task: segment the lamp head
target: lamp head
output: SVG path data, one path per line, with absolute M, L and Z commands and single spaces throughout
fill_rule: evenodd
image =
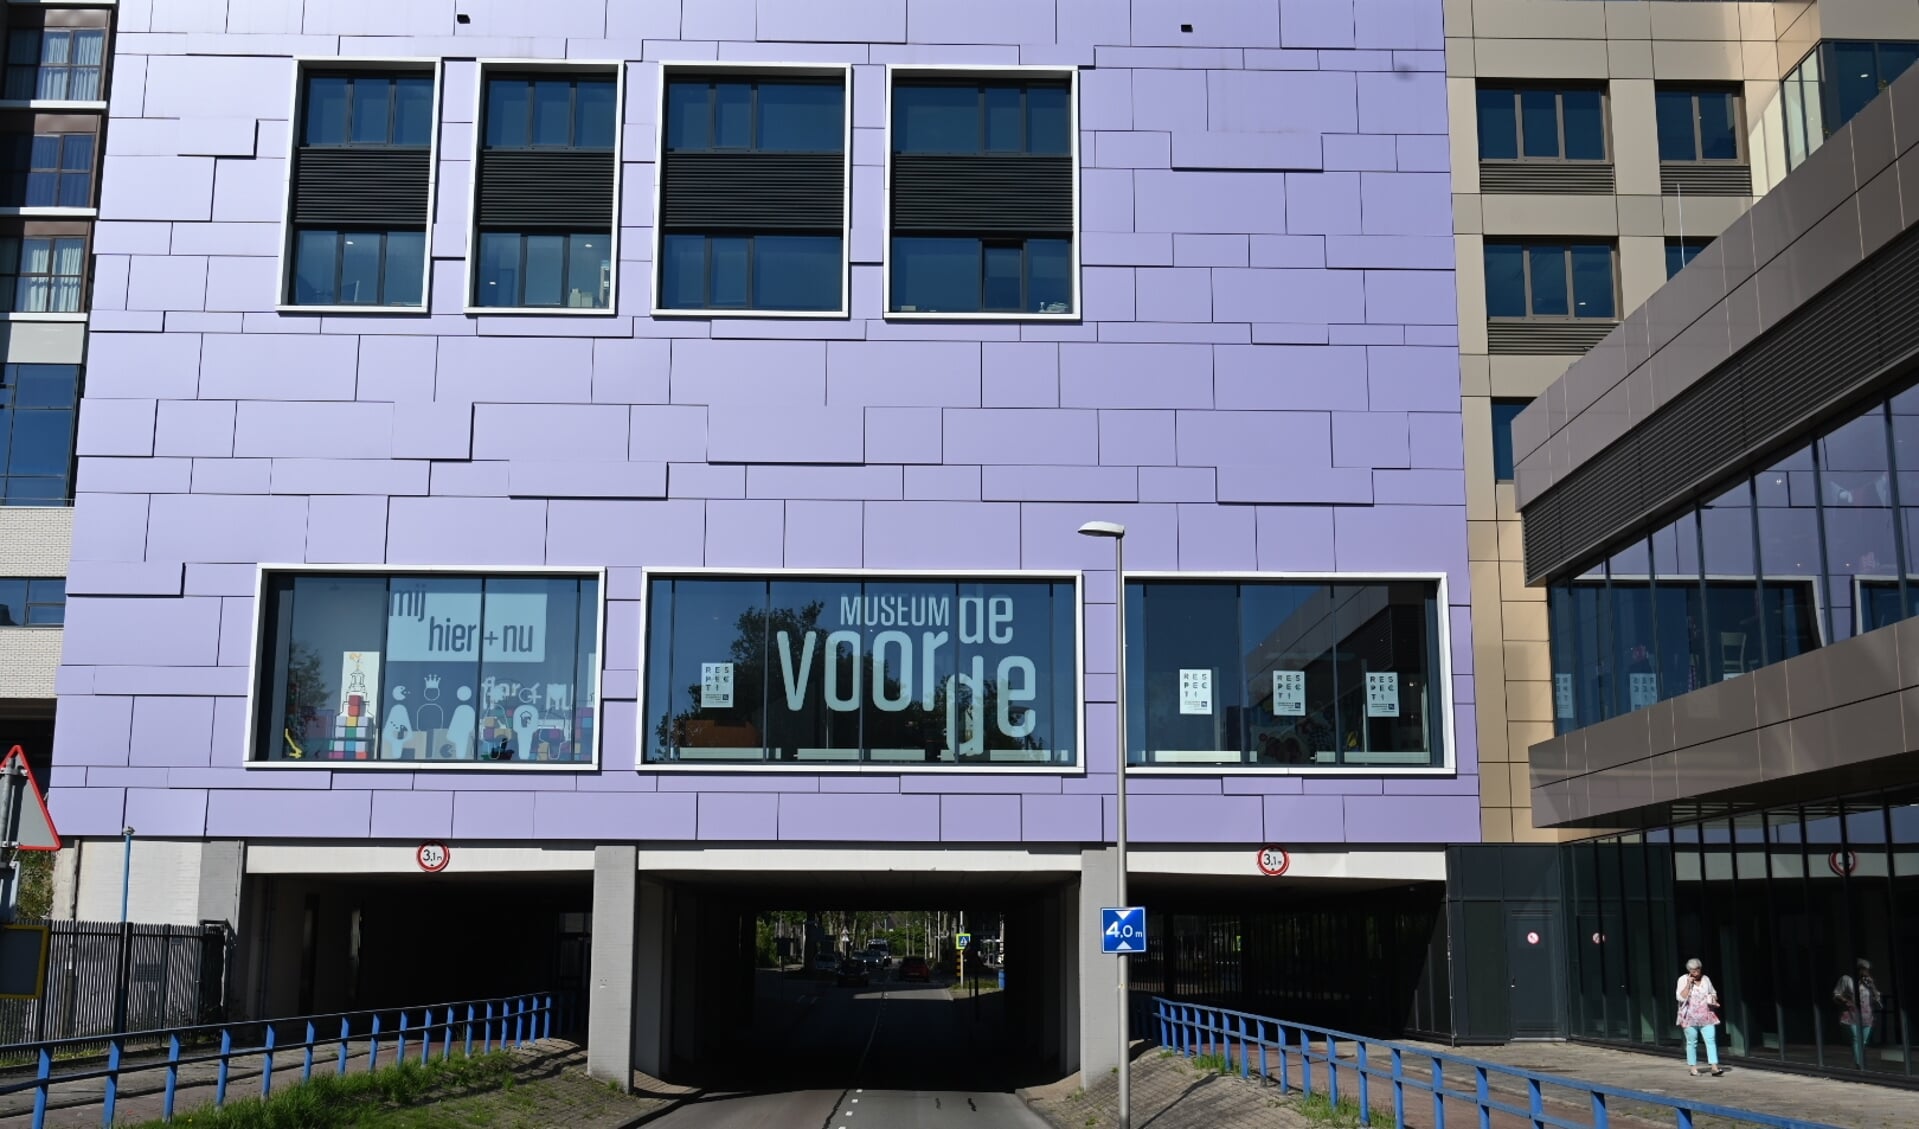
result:
M 1090 521 L 1083 524 L 1078 530 L 1079 534 L 1094 537 L 1123 538 L 1127 532 L 1124 525 L 1118 523 L 1106 521 Z

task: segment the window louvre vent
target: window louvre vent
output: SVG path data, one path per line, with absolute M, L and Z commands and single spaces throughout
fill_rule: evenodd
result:
M 1610 320 L 1590 319 L 1573 321 L 1492 321 L 1488 323 L 1488 352 L 1495 355 L 1582 355 L 1599 343 L 1618 323 Z
M 293 222 L 299 225 L 338 226 L 365 225 L 382 229 L 398 226 L 424 226 L 428 216 L 429 155 L 426 149 L 366 149 L 300 148 L 295 155 Z
M 1750 166 L 1700 162 L 1671 162 L 1660 165 L 1662 195 L 1743 196 L 1752 195 Z
M 1614 165 L 1604 162 L 1500 162 L 1482 161 L 1480 165 L 1480 191 L 1489 194 L 1595 195 L 1610 195 L 1615 192 Z
M 673 152 L 665 158 L 662 207 L 664 228 L 690 230 L 839 231 L 844 224 L 844 157 L 837 153 L 731 153 Z
M 483 228 L 514 227 L 564 227 L 582 230 L 610 229 L 612 223 L 614 163 L 610 150 L 486 150 L 480 154 L 477 223 Z
M 893 155 L 892 226 L 896 233 L 959 231 L 974 235 L 1014 234 L 1025 235 L 1055 234 L 1069 238 L 1073 235 L 1072 158 L 1065 156 L 1010 155 L 938 155 L 899 153 Z

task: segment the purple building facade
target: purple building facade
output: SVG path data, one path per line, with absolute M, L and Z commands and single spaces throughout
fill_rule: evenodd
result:
M 540 850 L 594 872 L 596 947 L 611 891 L 644 908 L 648 851 L 751 863 L 773 847 L 1007 871 L 1009 858 L 1098 857 L 1114 835 L 1117 607 L 1111 543 L 1075 535 L 1086 520 L 1120 521 L 1134 596 L 1130 829 L 1145 874 L 1215 873 L 1255 882 L 1258 847 L 1285 846 L 1299 888 L 1342 876 L 1431 881 L 1438 848 L 1479 838 L 1448 142 L 1439 0 L 1239 0 L 1191 7 L 1149 0 L 730 0 L 156 3 L 122 7 L 112 63 L 51 805 L 63 835 L 119 841 L 173 869 L 181 917 L 226 897 L 244 949 L 259 883 L 410 872 L 418 843 L 449 844 L 455 864 Z M 843 305 L 802 316 L 668 308 L 674 222 L 670 83 L 713 82 L 712 136 L 725 129 L 726 85 L 786 71 L 843 92 Z M 994 314 L 908 308 L 906 88 L 1065 89 L 1072 214 L 1065 290 L 1042 297 L 1038 243 L 1026 244 L 1024 306 Z M 388 73 L 431 81 L 423 285 L 390 233 L 376 308 L 346 290 L 354 255 L 320 232 L 316 76 Z M 540 97 L 583 75 L 615 84 L 611 255 L 572 234 L 563 297 L 538 310 L 544 236 L 491 237 L 512 210 L 500 123 L 523 104 L 491 84 L 509 75 Z M 564 588 L 571 629 L 545 601 L 539 646 L 579 676 L 445 675 L 444 697 L 480 707 L 439 726 L 420 720 L 438 662 L 505 663 L 489 629 Z M 346 651 L 373 659 L 352 720 L 341 654 L 299 652 L 369 606 L 389 613 Z M 879 641 L 881 619 L 929 592 L 961 615 L 943 633 Z M 1294 683 L 1260 649 L 1312 650 L 1308 637 L 1363 604 L 1370 644 L 1340 627 Z M 1184 636 L 1238 624 L 1240 670 L 1183 656 Z M 1051 647 L 1035 666 L 994 659 L 995 617 Z M 420 623 L 482 617 L 489 641 L 401 635 L 402 608 Z M 78 905 L 121 881 L 105 850 L 66 877 Z M 725 305 L 721 236 L 710 236 L 693 306 Z M 748 695 L 776 708 L 783 679 L 801 735 L 777 739 L 772 716 L 733 717 Z M 671 620 L 762 630 L 754 655 L 667 624 Z M 357 583 L 386 586 L 349 609 L 305 592 Z M 907 715 L 911 749 L 880 750 L 882 721 Z M 1209 621 L 1189 581 L 1238 604 Z M 577 142 L 592 111 L 582 82 L 569 97 Z M 326 243 L 335 278 L 293 261 Z M 984 241 L 987 301 L 1001 244 Z M 1197 716 L 1217 723 L 1189 742 L 1178 727 Z M 662 1062 L 642 1031 L 628 1057 Z M 821 591 L 780 604 L 788 581 Z M 1094 1063 L 1063 1033 L 1064 1061 Z M 501 309 L 495 282 L 528 296 Z

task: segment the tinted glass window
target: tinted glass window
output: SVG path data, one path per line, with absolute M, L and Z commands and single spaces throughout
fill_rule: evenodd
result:
M 1075 607 L 1073 585 L 1041 580 L 930 580 L 654 578 L 649 587 L 643 738 L 648 762 L 874 763 L 900 765 L 1054 765 L 1077 763 Z
M 1514 478 L 1515 461 L 1512 437 L 1512 425 L 1514 420 L 1531 401 L 1527 400 L 1505 400 L 1495 399 L 1491 404 L 1494 472 L 1497 481 L 1509 481 Z
M 1477 108 L 1479 139 L 1479 155 L 1482 160 L 1514 159 L 1518 157 L 1518 111 L 1514 91 L 1509 88 L 1482 88 L 1477 91 Z
M 1528 313 L 1525 282 L 1524 248 L 1519 245 L 1488 242 L 1484 249 L 1487 308 L 1489 317 L 1524 317 Z
M 894 309 L 908 312 L 956 312 L 977 311 L 980 300 L 980 242 L 974 238 L 898 237 L 893 240 L 891 259 Z
M 764 151 L 840 152 L 844 148 L 844 88 L 838 84 L 762 83 L 758 88 L 759 103 L 756 135 L 758 148 Z
M 531 125 L 529 115 L 531 103 L 531 90 L 529 84 L 521 80 L 496 80 L 489 81 L 487 90 L 485 142 L 489 148 L 524 148 L 529 144 Z
M 419 231 L 343 231 L 328 229 L 304 229 L 296 231 L 290 300 L 293 305 L 352 305 L 421 306 L 424 265 L 424 233 Z
M 759 309 L 778 310 L 828 310 L 840 308 L 842 274 L 841 239 L 837 236 L 762 236 L 754 240 L 754 306 Z
M 433 82 L 428 77 L 396 79 L 395 84 L 394 128 L 392 140 L 395 145 L 427 146 L 432 138 Z
M 522 763 L 590 761 L 597 727 L 598 584 L 591 577 L 341 576 L 296 574 L 270 576 L 263 611 L 264 651 L 256 694 L 261 707 L 253 754 L 258 759 L 306 761 L 472 761 Z
M 485 138 L 486 148 L 562 148 L 595 149 L 612 148 L 617 121 L 615 80 L 544 75 L 529 77 L 495 77 L 487 80 Z
M 1564 123 L 1565 157 L 1574 160 L 1604 160 L 1606 152 L 1601 92 L 1597 90 L 1569 90 L 1561 94 Z
M 666 145 L 669 150 L 699 150 L 711 147 L 711 95 L 707 83 L 674 82 L 668 84 L 666 111 Z
M 1839 123 L 1848 121 L 1879 93 L 1881 82 L 1874 44 L 1867 42 L 1840 42 L 1831 45 L 1832 61 L 1828 79 L 1835 90 Z
M 980 91 L 973 87 L 899 85 L 893 90 L 893 144 L 895 152 L 977 152 L 981 146 Z
M 1575 245 L 1571 250 L 1574 309 L 1575 317 L 1611 318 L 1616 315 L 1612 248 L 1606 245 Z
M 1694 95 L 1688 90 L 1660 90 L 1655 96 L 1659 158 L 1665 161 L 1688 161 L 1696 159 L 1698 155 L 1695 138 Z
M 1527 254 L 1531 300 L 1531 313 L 1536 316 L 1564 316 L 1569 312 L 1566 270 L 1566 250 L 1563 246 L 1541 245 L 1530 247 Z
M 1701 147 L 1700 157 L 1709 160 L 1733 160 L 1739 157 L 1738 133 L 1739 129 L 1738 96 L 1730 92 L 1702 92 L 1697 96 Z
M 309 145 L 335 145 L 344 143 L 347 138 L 349 83 L 345 77 L 317 76 L 308 81 L 305 105 L 305 143 Z
M 1071 312 L 1071 244 L 1066 240 L 982 241 L 974 238 L 900 237 L 893 239 L 890 267 L 892 274 L 892 309 L 899 312 L 985 312 L 1060 313 Z
M 1036 154 L 1065 155 L 1071 152 L 1071 122 L 1069 90 L 1064 86 L 1035 85 L 1026 89 L 1027 121 L 1027 151 Z
M 1667 275 L 1669 279 L 1675 275 L 1707 246 L 1710 241 L 1688 240 L 1668 240 L 1665 247 Z
M 70 496 L 68 487 L 73 458 L 74 417 L 79 393 L 78 367 L 62 365 L 8 365 L 0 369 L 0 505 L 64 504 Z
M 1441 760 L 1448 688 L 1439 665 L 1436 600 L 1431 584 L 1418 583 L 1329 585 L 1307 582 L 1147 581 L 1127 586 L 1129 762 L 1166 765 L 1429 766 Z
M 716 149 L 743 149 L 748 147 L 751 135 L 752 90 L 748 84 L 721 82 L 714 86 L 713 144 Z
M 1550 90 L 1521 90 L 1520 99 L 1523 133 L 1523 154 L 1528 157 L 1552 158 L 1562 155 L 1558 117 L 1559 103 L 1557 94 Z
M 750 241 L 743 237 L 712 238 L 710 247 L 711 305 L 715 308 L 745 308 L 750 302 Z

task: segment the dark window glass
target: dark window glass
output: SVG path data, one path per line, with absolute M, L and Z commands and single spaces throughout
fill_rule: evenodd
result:
M 1564 156 L 1571 160 L 1605 160 L 1606 154 L 1602 95 L 1597 89 L 1568 90 L 1561 93 L 1565 145 Z
M 837 81 L 807 80 L 714 80 L 689 78 L 668 83 L 666 145 L 669 152 L 725 149 L 770 152 L 842 152 L 845 141 L 844 87 Z
M 1537 245 L 1529 248 L 1527 254 L 1532 316 L 1543 317 L 1566 316 L 1568 312 L 1567 248 L 1557 245 Z
M 1510 88 L 1481 88 L 1476 93 L 1479 139 L 1479 155 L 1482 160 L 1516 159 L 1519 155 L 1518 144 L 1518 110 L 1514 91 Z
M 901 153 L 1023 153 L 1061 155 L 1070 152 L 1070 113 L 1068 88 L 1062 83 L 900 83 L 893 90 L 893 149 Z
M 844 88 L 838 83 L 789 83 L 761 82 L 758 86 L 758 114 L 754 136 L 761 151 L 838 152 L 844 150 Z
M 314 74 L 307 76 L 304 95 L 302 145 L 318 147 L 347 145 L 385 147 L 426 147 L 431 143 L 433 80 L 427 76 L 353 72 L 348 74 Z
M 1698 148 L 1695 135 L 1695 95 L 1689 90 L 1661 90 L 1656 92 L 1655 97 L 1659 158 L 1663 161 L 1689 161 L 1698 159 Z
M 1440 674 L 1436 600 L 1432 585 L 1419 582 L 1333 585 L 1304 582 L 1143 581 L 1128 586 L 1127 600 L 1130 763 L 1162 764 L 1428 767 L 1443 760 L 1443 721 L 1449 688 Z
M 598 584 L 586 577 L 346 576 L 283 574 L 270 577 L 263 612 L 264 646 L 256 695 L 260 706 L 253 756 L 265 760 L 580 762 L 591 760 L 596 731 Z
M 671 309 L 704 309 L 707 303 L 706 276 L 707 238 L 702 235 L 668 233 L 663 239 L 662 262 L 661 307 Z
M 1573 286 L 1574 316 L 1593 318 L 1612 318 L 1616 316 L 1612 249 L 1610 245 L 1585 244 L 1573 246 L 1570 250 Z
M 484 141 L 488 149 L 556 148 L 611 149 L 614 141 L 616 84 L 612 78 L 572 78 L 546 75 L 529 77 L 505 76 L 487 79 Z
M 307 83 L 304 124 L 306 145 L 338 145 L 346 142 L 350 85 L 349 80 L 342 76 L 312 76 Z
M 27 621 L 27 594 L 28 580 L 0 578 L 0 627 L 11 627 L 24 626 Z
M 295 233 L 291 305 L 421 306 L 424 268 L 424 231 L 343 231 L 327 229 L 302 229 Z
M 531 233 L 481 232 L 474 300 L 475 306 L 509 308 L 606 308 L 610 300 L 611 242 L 609 233 Z
M 1847 122 L 1880 92 L 1881 82 L 1874 44 L 1869 42 L 1839 42 L 1831 45 L 1831 69 L 1829 77 L 1836 98 L 1838 114 L 1832 128 Z
M 981 96 L 978 89 L 970 86 L 932 86 L 900 85 L 893 91 L 893 145 L 896 152 L 978 152 L 981 146 L 980 107 Z
M 73 459 L 74 419 L 79 397 L 79 367 L 56 365 L 7 365 L 0 369 L 0 505 L 64 504 L 70 498 L 69 485 Z
M 359 78 L 352 83 L 350 111 L 350 140 L 356 144 L 385 142 L 391 137 L 391 82 L 384 79 Z
M 1036 85 L 1026 89 L 1027 117 L 1027 151 L 1034 154 L 1067 155 L 1071 150 L 1071 116 L 1069 92 L 1065 86 Z
M 392 143 L 399 146 L 425 147 L 431 143 L 433 124 L 433 80 L 426 77 L 395 78 L 394 89 L 394 123 Z
M 1070 242 L 1065 240 L 985 241 L 969 237 L 899 237 L 892 240 L 892 309 L 901 312 L 994 312 L 1061 313 L 1071 311 Z
M 1497 481 L 1511 481 L 1514 477 L 1515 462 L 1512 435 L 1512 425 L 1515 418 L 1532 401 L 1528 400 L 1496 399 L 1491 402 L 1494 476 Z
M 29 626 L 58 626 L 64 623 L 65 583 L 62 578 L 37 578 L 26 581 L 25 623 Z
M 839 236 L 762 236 L 754 237 L 753 304 L 756 308 L 774 310 L 834 310 L 841 306 L 842 272 L 841 240 Z
M 1551 158 L 1562 156 L 1558 117 L 1559 101 L 1556 93 L 1550 90 L 1529 89 L 1521 91 L 1520 98 L 1522 121 L 1523 156 Z
M 1524 248 L 1520 245 L 1487 242 L 1484 249 L 1487 302 L 1487 312 L 1490 317 L 1525 317 L 1528 313 L 1525 276 Z
M 1738 133 L 1739 129 L 1738 95 L 1725 91 L 1709 92 L 1698 94 L 1701 158 L 1708 160 L 1736 160 L 1739 155 Z
M 1669 279 L 1673 277 L 1704 249 L 1712 241 L 1708 240 L 1678 239 L 1668 239 L 1665 246 L 1667 275 Z
M 653 578 L 649 588 L 643 742 L 647 762 L 740 763 L 941 765 L 1076 764 L 1074 586 L 1046 580 L 929 580 Z
M 1485 260 L 1488 317 L 1497 318 L 1531 317 L 1546 318 L 1580 317 L 1609 319 L 1616 316 L 1616 300 L 1613 279 L 1613 248 L 1610 244 L 1508 243 L 1486 243 Z

